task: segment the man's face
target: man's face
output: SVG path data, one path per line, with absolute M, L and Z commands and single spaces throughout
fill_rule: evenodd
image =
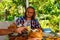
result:
M 30 18 L 34 15 L 34 10 L 32 8 L 28 8 L 30 9 L 27 9 L 26 16 Z

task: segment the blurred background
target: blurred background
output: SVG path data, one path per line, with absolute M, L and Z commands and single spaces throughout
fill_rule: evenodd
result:
M 49 28 L 54 32 L 58 32 L 59 29 L 60 31 L 60 25 L 59 27 L 60 23 L 60 0 L 0 0 L 0 22 L 10 21 L 14 21 L 15 19 L 24 15 L 25 9 L 29 6 L 31 6 L 35 8 L 36 13 L 36 17 L 38 20 L 42 28 Z

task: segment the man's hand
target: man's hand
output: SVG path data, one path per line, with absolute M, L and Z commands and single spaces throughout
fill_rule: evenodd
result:
M 20 27 L 16 29 L 17 32 L 21 34 L 22 32 L 22 31 L 26 30 L 26 27 Z

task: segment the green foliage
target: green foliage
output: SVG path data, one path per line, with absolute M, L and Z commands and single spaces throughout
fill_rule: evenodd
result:
M 60 29 L 58 29 L 59 27 L 60 18 L 59 20 L 60 12 L 60 0 L 42 0 L 44 1 L 40 0 L 34 0 L 32 1 L 30 0 L 30 6 L 34 7 L 35 8 L 37 13 L 36 12 L 37 16 L 37 19 L 39 19 L 39 21 L 42 27 L 43 28 L 47 28 L 51 27 L 52 31 L 54 31 L 55 33 L 55 31 Z M 48 21 L 50 22 L 46 23 L 48 19 Z M 44 20 L 42 21 L 40 21 L 40 20 Z M 48 24 L 50 25 L 47 25 Z
M 0 3 L 0 18 L 1 16 L 0 21 L 2 20 L 11 21 L 14 19 L 14 16 L 18 17 L 22 15 L 20 14 L 23 14 L 23 12 L 18 12 L 20 11 L 24 11 L 25 6 L 24 8 L 25 4 L 25 0 L 2 0 Z M 5 14 L 7 16 L 5 17 L 4 17 Z M 2 15 L 3 15 L 3 16 L 2 16 Z
M 51 28 L 55 33 L 55 31 L 60 29 L 58 29 L 59 27 L 59 25 L 58 25 L 60 21 L 60 0 L 29 0 L 29 5 L 35 8 L 35 9 L 37 16 L 36 18 L 38 19 L 40 24 L 41 24 L 42 28 Z M 23 15 L 25 7 L 26 7 L 26 3 L 25 5 L 26 1 L 27 0 L 2 0 L 0 3 L 0 21 L 13 21 L 15 16 L 18 17 Z M 5 15 L 3 14 L 7 14 L 6 17 L 4 17 Z M 6 19 L 5 20 L 5 18 L 6 18 Z

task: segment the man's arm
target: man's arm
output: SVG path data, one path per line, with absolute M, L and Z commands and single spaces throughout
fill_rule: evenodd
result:
M 8 34 L 12 33 L 12 31 L 8 29 L 0 29 L 0 36 L 4 35 L 8 35 Z
M 13 24 L 9 26 L 8 29 L 0 29 L 0 36 L 5 35 L 7 35 L 14 32 L 21 33 L 21 30 L 22 32 L 25 28 L 26 27 L 21 27 L 17 28 L 15 24 Z
M 14 23 L 7 28 L 9 29 L 0 29 L 0 35 L 7 35 L 15 31 L 16 29 L 16 25 Z

